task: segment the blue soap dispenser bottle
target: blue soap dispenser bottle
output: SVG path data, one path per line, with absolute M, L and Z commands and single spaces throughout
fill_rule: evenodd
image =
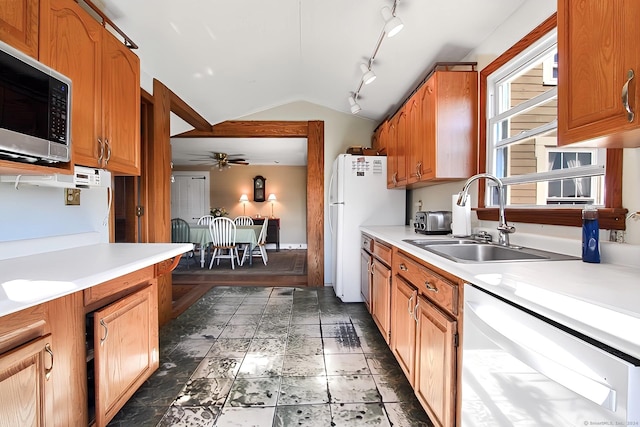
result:
M 592 205 L 586 205 L 582 211 L 582 261 L 590 263 L 600 263 L 599 240 L 599 231 L 598 212 L 596 207 Z

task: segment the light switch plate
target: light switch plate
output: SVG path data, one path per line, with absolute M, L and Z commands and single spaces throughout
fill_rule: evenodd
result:
M 70 189 L 66 188 L 65 191 L 65 205 L 80 205 L 80 189 Z

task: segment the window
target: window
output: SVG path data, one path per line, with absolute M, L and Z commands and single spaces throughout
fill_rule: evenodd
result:
M 620 191 L 622 150 L 576 148 L 557 145 L 558 52 L 557 47 L 556 18 L 555 14 L 480 72 L 481 102 L 481 119 L 480 152 L 485 155 L 484 170 L 500 178 L 506 186 L 507 217 L 512 221 L 577 226 L 581 224 L 580 212 L 583 205 L 594 204 L 601 208 L 621 208 L 621 198 L 612 194 Z M 484 220 L 497 220 L 498 195 L 495 185 L 487 191 L 480 186 L 478 218 Z M 621 227 L 619 223 L 600 226 L 615 229 Z M 607 175 L 607 165 L 615 165 Z M 617 191 L 606 191 L 609 186 Z

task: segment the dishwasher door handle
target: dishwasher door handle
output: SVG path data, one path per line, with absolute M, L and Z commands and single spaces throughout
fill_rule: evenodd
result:
M 614 412 L 616 408 L 616 391 L 608 386 L 571 369 L 558 361 L 520 342 L 526 335 L 525 331 L 515 331 L 514 325 L 518 324 L 517 320 L 507 315 L 502 316 L 493 308 L 489 310 L 479 310 L 481 304 L 476 304 L 472 302 L 465 302 L 465 321 L 470 321 L 488 337 L 494 343 L 531 368 L 557 383 L 602 407 Z

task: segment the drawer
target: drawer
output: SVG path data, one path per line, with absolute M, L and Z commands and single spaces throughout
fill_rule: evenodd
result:
M 140 284 L 142 284 L 154 278 L 154 266 L 150 266 L 119 277 L 103 283 L 99 285 L 88 288 L 84 290 L 84 303 L 85 307 L 108 297 L 115 295 L 120 295 L 124 293 L 127 293 L 128 289 Z
M 458 312 L 458 285 L 432 271 L 426 266 L 398 251 L 394 257 L 393 266 L 393 272 L 404 278 L 416 287 L 419 293 L 423 295 L 441 308 L 452 314 L 457 316 Z
M 392 248 L 381 243 L 377 241 L 374 241 L 373 248 L 373 252 L 374 256 L 378 258 L 381 261 L 391 267 L 392 252 Z
M 370 236 L 363 234 L 361 236 L 361 248 L 364 249 L 370 253 L 374 252 L 373 251 L 373 247 L 374 241 Z

